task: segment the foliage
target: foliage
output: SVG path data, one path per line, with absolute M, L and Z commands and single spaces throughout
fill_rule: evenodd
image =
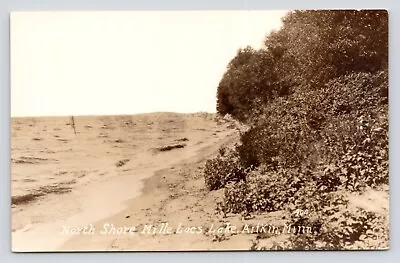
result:
M 285 245 L 286 249 L 303 250 L 308 250 L 329 249 L 333 250 L 344 249 L 372 249 L 388 247 L 388 218 L 370 211 L 359 208 L 349 208 L 345 199 L 342 195 L 335 193 L 325 199 L 325 202 L 319 202 L 317 207 L 313 212 L 313 216 L 297 217 L 293 215 L 290 222 L 294 226 L 311 226 L 314 231 L 310 234 L 303 234 L 293 235 L 287 240 Z
M 357 11 L 353 10 L 309 10 L 290 12 L 283 20 L 283 27 L 267 36 L 264 49 L 256 50 L 248 47 L 239 51 L 229 64 L 227 70 L 219 84 L 217 94 L 217 110 L 220 115 L 230 114 L 234 118 L 248 125 L 250 129 L 242 132 L 232 165 L 220 156 L 208 162 L 207 184 L 211 190 L 225 187 L 223 209 L 232 213 L 287 210 L 293 214 L 293 208 L 313 211 L 313 217 L 291 217 L 292 225 L 311 225 L 316 230 L 312 236 L 295 235 L 290 237 L 286 244 L 275 248 L 300 249 L 338 249 L 359 247 L 374 248 L 387 245 L 388 232 L 387 217 L 363 210 L 348 210 L 345 193 L 360 191 L 368 187 L 376 188 L 389 182 L 388 163 L 388 19 L 386 11 L 372 10 Z M 235 174 L 236 180 L 225 180 L 227 174 Z M 239 177 L 230 170 L 238 167 L 241 172 Z
M 349 179 L 346 183 L 350 181 L 349 177 L 360 184 L 353 189 L 359 188 L 362 182 L 370 186 L 388 181 L 388 142 L 387 97 L 387 72 L 379 72 L 375 74 L 365 73 L 341 77 L 327 85 L 324 90 L 314 91 L 306 88 L 300 89 L 285 99 L 279 98 L 264 107 L 264 113 L 259 116 L 253 127 L 241 136 L 241 144 L 238 149 L 244 167 L 265 165 L 274 170 L 280 167 L 288 168 L 309 166 L 315 167 L 320 164 L 333 165 L 338 167 L 343 176 Z
M 207 160 L 205 165 L 204 172 L 205 184 L 209 190 L 215 190 L 219 189 L 223 187 L 230 182 L 236 181 L 240 181 L 245 179 L 245 171 L 241 165 L 237 152 L 231 149 L 221 148 L 217 157 Z
M 257 112 L 251 112 L 251 109 L 257 109 L 271 98 L 273 94 L 272 86 L 275 79 L 273 72 L 273 62 L 270 52 L 263 50 L 255 50 L 249 47 L 238 51 L 237 55 L 229 64 L 227 70 L 219 84 L 217 95 L 217 110 L 221 115 L 230 114 L 239 120 L 244 121 Z
M 352 10 L 307 10 L 305 11 L 295 11 L 288 14 L 283 20 L 283 28 L 267 36 L 265 43 L 267 49 L 273 53 L 277 61 L 277 71 L 280 78 L 291 83 L 306 83 L 321 86 L 331 79 L 354 72 L 374 72 L 387 69 L 388 53 L 388 16 L 385 10 L 364 10 L 360 11 Z
M 241 136 L 241 145 L 237 148 L 245 167 L 264 164 L 274 169 L 279 166 L 291 167 L 300 165 L 307 159 L 312 159 L 317 151 L 312 143 L 318 135 L 317 133 L 323 117 L 318 113 L 312 114 L 312 104 L 306 103 L 304 98 L 296 94 L 294 94 L 287 99 L 280 98 L 275 100 L 263 109 L 263 114 L 259 116 L 257 121 L 253 121 L 253 126 Z
M 338 176 L 330 176 L 328 172 L 330 167 L 326 167 L 324 171 L 313 171 L 309 169 L 302 171 L 298 169 L 280 169 L 276 171 L 270 170 L 265 166 L 261 167 L 249 172 L 246 177 L 246 181 L 228 184 L 225 188 L 224 197 L 224 206 L 227 213 L 255 212 L 260 211 L 274 211 L 293 208 L 291 207 L 300 207 L 304 209 L 311 209 L 330 193 L 338 190 L 341 184 Z
M 364 10 L 360 11 L 350 10 L 308 10 L 291 12 L 283 20 L 283 25 L 281 29 L 270 34 L 266 37 L 264 49 L 256 50 L 249 47 L 239 50 L 235 58 L 230 62 L 217 90 L 217 111 L 223 115 L 229 113 L 239 120 L 246 122 L 252 117 L 259 114 L 259 109 L 274 99 L 281 96 L 285 97 L 304 85 L 312 85 L 314 89 L 320 89 L 331 80 L 335 78 L 360 72 L 367 73 L 373 73 L 388 69 L 388 16 L 385 10 Z

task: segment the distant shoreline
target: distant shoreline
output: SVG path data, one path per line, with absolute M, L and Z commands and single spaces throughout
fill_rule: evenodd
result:
M 217 112 L 208 112 L 204 111 L 192 112 L 181 112 L 157 111 L 155 112 L 131 113 L 123 114 L 87 114 L 79 115 L 81 114 L 73 115 L 75 114 L 67 115 L 49 115 L 43 116 L 45 115 L 39 116 L 11 116 L 11 119 L 26 119 L 35 118 L 33 119 L 42 118 L 71 118 L 71 116 L 75 116 L 73 117 L 77 118 L 104 117 L 121 117 L 138 116 L 151 115 L 164 114 L 185 115 L 195 115 L 204 114 L 213 115 L 217 115 Z

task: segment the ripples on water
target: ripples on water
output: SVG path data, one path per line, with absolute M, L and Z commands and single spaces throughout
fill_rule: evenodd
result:
M 201 113 L 191 114 L 155 113 L 126 116 L 89 116 L 75 117 L 76 135 L 73 130 L 70 117 L 12 118 L 12 127 L 11 165 L 12 173 L 12 204 L 15 206 L 30 202 L 50 194 L 60 194 L 72 191 L 75 186 L 83 182 L 89 182 L 109 174 L 107 170 L 118 169 L 134 158 L 138 154 L 142 154 L 155 149 L 165 149 L 184 148 L 191 133 L 213 128 L 215 124 L 213 114 Z

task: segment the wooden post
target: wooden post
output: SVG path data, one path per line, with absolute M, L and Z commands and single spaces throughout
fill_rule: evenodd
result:
M 71 116 L 72 125 L 74 132 L 75 136 L 76 135 L 76 131 L 75 126 L 74 116 Z

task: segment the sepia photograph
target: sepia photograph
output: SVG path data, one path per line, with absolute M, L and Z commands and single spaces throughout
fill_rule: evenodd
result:
M 158 251 L 387 250 L 390 245 L 389 215 L 388 30 L 388 10 L 354 10 L 337 10 L 87 11 L 45 11 L 11 12 L 10 17 L 11 125 L 11 231 L 13 252 Z

